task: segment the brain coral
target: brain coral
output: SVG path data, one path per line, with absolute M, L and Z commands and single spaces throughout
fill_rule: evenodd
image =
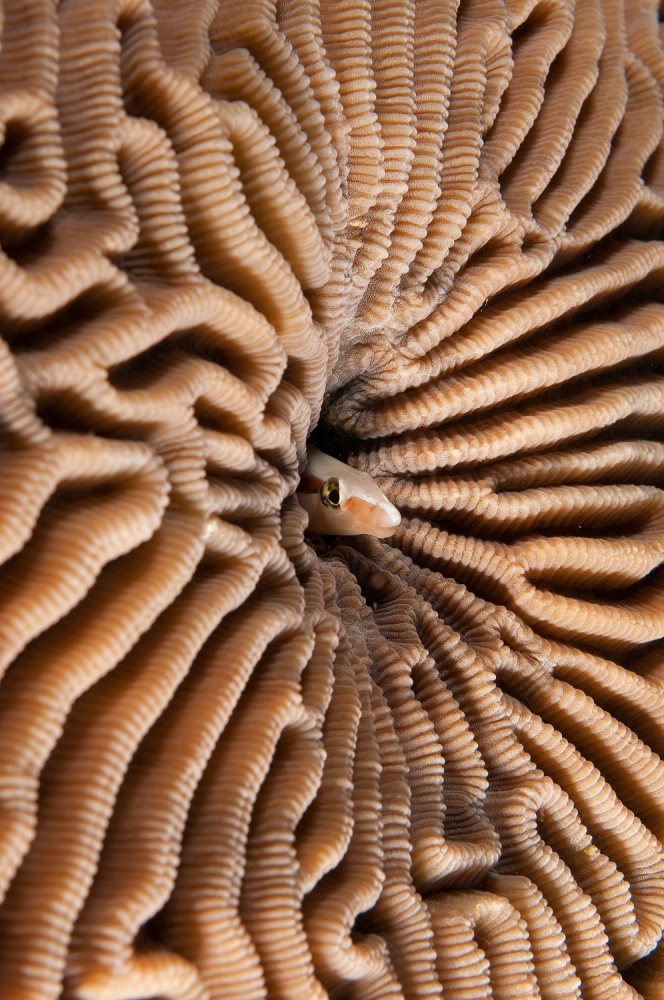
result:
M 4 0 L 1 41 L 0 340 L 0 656 L 0 979 L 2 1000 L 251 1000 L 255 998 L 631 1000 L 662 997 L 664 906 L 664 621 L 664 304 L 663 44 L 652 0 L 462 0 L 142 0 Z M 405 518 L 393 538 L 304 539 L 305 517 L 293 498 L 310 434 L 324 449 L 372 474 Z

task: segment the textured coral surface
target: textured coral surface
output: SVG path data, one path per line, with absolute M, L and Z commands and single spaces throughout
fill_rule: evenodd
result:
M 631 1000 L 662 997 L 664 905 L 664 631 L 664 305 L 663 49 L 656 4 L 639 0 L 443 0 L 4 0 L 0 54 L 0 463 L 0 979 L 2 1000 L 251 1000 L 255 998 Z M 293 500 L 309 434 L 344 460 L 373 474 L 405 519 L 392 539 L 305 540 L 304 515 Z

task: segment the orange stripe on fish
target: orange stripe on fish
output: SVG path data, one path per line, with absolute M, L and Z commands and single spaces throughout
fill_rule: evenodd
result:
M 312 494 L 318 494 L 325 480 L 319 477 L 311 475 L 305 470 L 300 479 L 297 489 L 297 493 Z

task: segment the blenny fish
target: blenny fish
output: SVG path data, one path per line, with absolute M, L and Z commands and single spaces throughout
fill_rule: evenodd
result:
M 307 445 L 307 463 L 296 492 L 298 504 L 309 513 L 308 534 L 321 535 L 329 534 L 342 535 L 367 534 L 382 538 L 391 536 L 402 519 L 399 511 L 387 498 L 368 473 L 357 470 L 321 451 L 313 445 Z

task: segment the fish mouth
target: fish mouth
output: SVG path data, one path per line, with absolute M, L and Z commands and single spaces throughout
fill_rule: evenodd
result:
M 371 514 L 371 519 L 373 527 L 373 533 L 378 537 L 388 537 L 393 534 L 396 529 L 401 522 L 401 515 L 398 509 L 388 501 L 386 501 L 375 506 Z

